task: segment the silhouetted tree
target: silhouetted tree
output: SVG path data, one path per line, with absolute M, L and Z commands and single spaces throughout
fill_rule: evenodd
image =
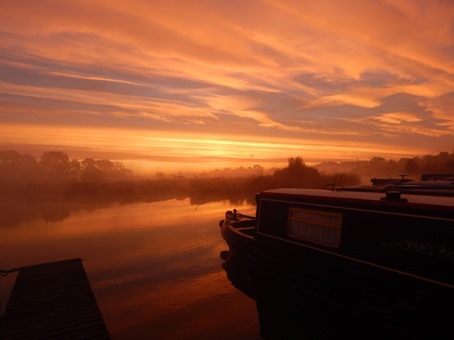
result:
M 75 164 L 70 160 L 68 155 L 61 151 L 49 151 L 43 153 L 40 159 L 39 164 L 43 170 L 45 175 L 48 180 L 55 182 L 68 181 L 71 177 L 74 172 L 73 168 Z
M 15 151 L 0 151 L 0 182 L 3 185 L 12 185 L 32 183 L 40 180 L 42 174 L 41 170 L 36 160 L 31 156 L 27 154 L 21 154 Z
M 411 176 L 419 175 L 421 173 L 421 169 L 419 163 L 414 158 L 412 159 L 408 159 L 405 161 L 404 170 L 403 172 Z
M 308 187 L 315 188 L 320 187 L 320 183 L 321 177 L 319 172 L 314 168 L 307 166 L 302 158 L 298 156 L 299 157 L 292 157 L 288 159 L 288 167 L 281 169 L 275 171 L 274 176 L 278 181 L 280 185 L 295 187 Z
M 450 156 L 448 152 L 440 152 L 437 156 L 427 155 L 423 157 L 423 171 L 426 173 L 449 172 L 453 173 L 454 169 L 452 166 L 454 163 L 454 154 Z
M 263 176 L 265 171 L 263 167 L 257 164 L 252 167 L 252 168 L 256 176 Z
M 130 178 L 132 175 L 132 171 L 128 169 L 120 162 L 113 162 L 109 160 L 96 160 L 92 158 L 85 158 L 81 163 L 81 180 L 87 182 L 104 182 L 124 180 Z
M 85 158 L 81 163 L 81 180 L 84 182 L 94 182 L 102 180 L 102 172 L 96 165 L 96 160 L 92 158 Z

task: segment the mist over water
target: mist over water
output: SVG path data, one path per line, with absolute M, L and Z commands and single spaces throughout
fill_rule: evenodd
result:
M 223 339 L 242 338 L 255 339 L 265 332 L 280 334 L 291 327 L 293 334 L 315 339 L 332 336 L 332 331 L 355 335 L 355 325 L 340 324 L 336 318 L 332 320 L 338 329 L 322 333 L 327 315 L 336 316 L 343 312 L 318 306 L 318 318 L 314 319 L 310 300 L 306 310 L 314 321 L 304 324 L 295 319 L 295 315 L 277 315 L 275 311 L 295 307 L 289 302 L 264 300 L 237 283 L 237 273 L 228 272 L 219 256 L 228 247 L 220 234 L 218 223 L 224 216 L 225 211 L 235 208 L 248 215 L 255 215 L 255 193 L 261 190 L 288 186 L 319 188 L 336 177 L 338 185 L 355 179 L 351 175 L 327 177 L 314 168 L 306 166 L 300 158 L 291 158 L 286 168 L 276 170 L 273 175 L 258 174 L 252 177 L 240 178 L 221 177 L 209 178 L 165 178 L 150 180 L 122 179 L 99 176 L 91 181 L 57 176 L 31 177 L 28 166 L 18 166 L 25 161 L 22 155 L 13 167 L 7 162 L 1 163 L 0 212 L 0 269 L 6 269 L 73 258 L 81 258 L 108 328 L 113 338 L 213 338 Z M 16 274 L 0 278 L 1 312 L 5 308 Z M 380 159 L 362 165 L 365 172 L 373 166 L 377 169 L 396 164 Z M 63 154 L 55 154 L 63 163 L 57 162 L 54 171 L 68 160 Z M 249 283 L 251 278 L 248 274 L 239 281 Z M 96 167 L 112 164 L 108 162 L 95 163 Z M 386 331 L 397 332 L 392 323 Z M 406 330 L 399 329 L 397 334 L 407 335 Z M 377 318 L 377 323 L 390 321 Z M 309 315 L 302 313 L 301 317 L 307 319 Z M 282 322 L 294 320 L 292 325 Z M 449 154 L 444 165 L 452 158 Z M 388 173 L 396 169 L 390 166 Z
M 236 208 L 244 214 L 255 215 L 255 206 L 247 202 L 233 203 L 227 200 L 193 204 L 189 198 L 151 202 L 119 203 L 106 203 L 64 213 L 52 212 L 52 216 L 66 216 L 50 221 L 38 216 L 1 229 L 0 268 L 6 269 L 73 258 L 81 258 L 105 322 L 113 339 L 147 339 L 151 338 L 170 339 L 194 338 L 201 339 L 256 339 L 280 336 L 290 339 L 331 339 L 338 336 L 365 335 L 377 339 L 390 334 L 417 339 L 414 334 L 415 327 L 402 328 L 401 319 L 380 315 L 363 308 L 358 312 L 328 304 L 304 289 L 287 288 L 282 281 L 271 281 L 235 262 L 234 257 L 225 262 L 220 258 L 220 253 L 229 249 L 220 234 L 218 223 L 226 211 Z M 16 274 L 0 277 L 0 296 L 3 312 L 14 284 Z M 370 332 L 377 327 L 380 332 Z
M 235 289 L 226 278 L 219 253 L 227 248 L 219 233 L 218 221 L 223 217 L 225 211 L 232 208 L 228 202 L 224 201 L 193 205 L 189 199 L 171 200 L 148 203 L 117 204 L 99 206 L 95 209 L 74 211 L 68 216 L 57 221 L 52 221 L 36 218 L 1 229 L 0 268 L 10 268 L 81 257 L 102 313 L 113 338 L 180 338 L 185 336 L 204 337 L 216 334 L 227 337 L 254 337 L 258 328 L 255 304 Z M 15 274 L 11 274 L 6 278 L 1 277 L 0 293 L 3 309 L 11 290 Z M 242 318 L 244 322 L 233 329 L 220 322 L 232 313 L 237 318 Z M 243 210 L 250 212 L 254 210 L 251 205 L 243 205 Z M 61 215 L 54 211 L 54 216 Z

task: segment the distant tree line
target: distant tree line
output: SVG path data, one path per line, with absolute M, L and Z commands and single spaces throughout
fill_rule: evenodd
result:
M 266 174 L 260 172 L 253 176 L 238 178 L 230 178 L 226 177 L 199 179 L 191 181 L 190 190 L 190 195 L 191 199 L 199 203 L 204 203 L 214 199 L 228 199 L 232 202 L 239 203 L 243 201 L 250 203 L 255 203 L 255 194 L 263 190 L 287 187 L 288 188 L 305 188 L 322 189 L 335 183 L 339 186 L 357 185 L 361 183 L 357 175 L 347 173 L 323 174 L 313 167 L 306 165 L 302 157 L 298 156 L 288 158 L 288 164 L 285 168 L 277 169 L 272 174 Z
M 402 158 L 398 160 L 387 160 L 381 157 L 375 157 L 368 161 L 344 162 L 337 163 L 333 162 L 324 162 L 315 167 L 323 173 L 335 173 L 341 172 L 356 175 L 362 179 L 375 177 L 392 178 L 398 178 L 398 175 L 402 173 L 413 179 L 419 179 L 424 174 L 434 173 L 447 174 L 454 174 L 454 151 L 451 153 L 445 152 L 441 152 L 437 155 L 426 155 L 422 157 L 406 158 Z
M 7 186 L 22 184 L 53 183 L 96 182 L 111 182 L 130 179 L 132 178 L 132 171 L 128 169 L 120 162 L 115 162 L 108 160 L 99 160 L 91 158 L 86 158 L 82 160 L 70 159 L 66 153 L 59 151 L 52 151 L 44 152 L 38 160 L 27 154 L 22 154 L 15 151 L 0 151 L 0 185 Z
M 227 200 L 240 207 L 243 203 L 255 204 L 255 193 L 263 190 L 286 187 L 309 188 L 321 188 L 337 186 L 361 185 L 360 177 L 394 177 L 403 172 L 416 179 L 423 173 L 454 173 L 454 155 L 443 152 L 436 156 L 418 157 L 396 161 L 375 157 L 368 161 L 323 164 L 318 168 L 308 166 L 301 157 L 290 157 L 286 167 L 266 173 L 261 166 L 257 166 L 239 171 L 228 171 L 227 175 L 243 173 L 249 175 L 244 177 L 223 176 L 223 171 L 214 171 L 220 177 L 192 177 L 178 176 L 171 178 L 160 176 L 153 179 L 139 179 L 120 162 L 87 158 L 82 160 L 72 159 L 62 151 L 47 151 L 37 160 L 31 156 L 13 151 L 0 151 L 0 227 L 18 225 L 22 220 L 40 217 L 46 220 L 56 221 L 68 217 L 72 211 L 83 209 L 95 209 L 109 205 L 114 202 L 122 204 L 137 202 L 150 202 L 171 199 L 183 199 L 190 198 L 192 204 L 197 205 L 218 200 Z
M 174 178 L 163 176 L 152 179 L 139 179 L 120 162 L 87 158 L 82 160 L 72 159 L 65 153 L 60 151 L 45 151 L 39 159 L 14 151 L 0 151 L 0 192 L 4 193 L 3 197 L 27 195 L 27 199 L 42 199 L 51 198 L 55 200 L 66 199 L 84 201 L 90 200 L 128 202 L 190 197 L 197 203 L 218 199 L 230 199 L 237 202 L 243 199 L 253 200 L 255 193 L 263 190 L 282 187 L 307 188 L 323 188 L 330 185 L 345 186 L 361 184 L 361 179 L 376 177 L 395 177 L 400 173 L 406 173 L 416 179 L 423 173 L 454 173 L 454 154 L 443 152 L 435 156 L 430 155 L 408 159 L 392 160 L 376 157 L 369 161 L 337 163 L 322 164 L 318 167 L 307 166 L 301 156 L 288 158 L 288 166 L 267 173 L 260 165 L 238 171 L 228 171 L 229 174 L 238 173 L 249 174 L 245 177 L 224 177 L 222 171 L 213 172 L 220 177 L 192 177 L 178 176 Z M 327 171 L 328 164 L 332 171 Z

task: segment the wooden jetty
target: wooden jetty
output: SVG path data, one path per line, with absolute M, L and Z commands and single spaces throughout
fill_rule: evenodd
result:
M 25 338 L 42 339 L 110 339 L 109 335 L 86 274 L 81 259 L 77 258 L 55 262 L 22 267 L 19 272 L 4 314 L 0 323 L 0 339 L 21 339 Z

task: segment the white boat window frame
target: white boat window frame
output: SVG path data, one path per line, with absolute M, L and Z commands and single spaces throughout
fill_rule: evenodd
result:
M 341 241 L 342 213 L 329 212 L 317 210 L 306 209 L 291 207 L 289 210 L 287 232 L 289 237 L 317 244 L 333 248 L 339 248 Z

